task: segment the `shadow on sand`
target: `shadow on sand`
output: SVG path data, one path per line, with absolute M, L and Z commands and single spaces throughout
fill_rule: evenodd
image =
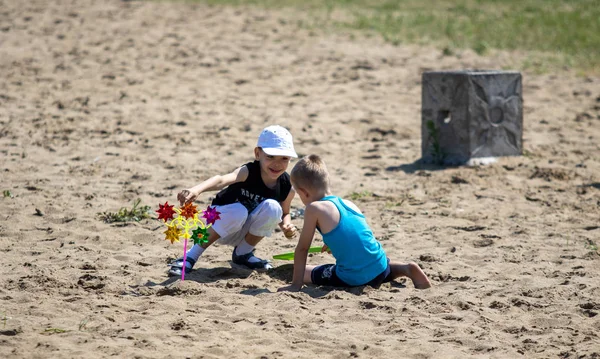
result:
M 126 294 L 137 296 L 150 295 L 154 295 L 161 296 L 166 295 L 171 296 L 185 294 L 201 294 L 204 290 L 201 286 L 197 287 L 190 287 L 181 285 L 181 276 L 172 276 L 161 282 L 148 281 L 144 284 L 140 286 L 130 286 L 133 291 L 129 291 Z M 249 277 L 254 271 L 250 269 L 237 267 L 230 267 L 201 268 L 195 269 L 185 275 L 185 281 L 191 281 L 202 284 L 211 283 L 221 280 L 236 279 L 244 279 Z M 362 286 L 347 288 L 307 285 L 301 291 L 313 298 L 331 297 L 336 298 L 340 298 L 337 293 L 344 292 L 350 293 L 358 296 L 364 294 L 366 286 Z M 293 264 L 284 264 L 263 273 L 272 278 L 283 282 L 282 286 L 291 283 L 293 275 Z M 241 294 L 253 296 L 265 293 L 276 293 L 266 288 L 245 288 L 239 292 Z M 394 288 L 406 288 L 403 284 L 396 282 L 391 282 L 390 285 Z
M 364 294 L 366 286 L 362 286 L 346 288 L 323 286 L 308 285 L 303 287 L 302 292 L 307 294 L 313 298 L 318 298 L 330 296 L 334 298 L 340 298 L 336 293 L 345 292 L 353 294 L 358 296 Z M 270 277 L 284 282 L 288 284 L 291 283 L 293 275 L 293 264 L 284 264 L 273 269 L 267 272 Z M 405 288 L 406 286 L 397 282 L 390 282 L 390 285 L 394 288 Z
M 402 164 L 398 166 L 391 166 L 384 169 L 389 172 L 395 172 L 402 171 L 408 174 L 412 174 L 416 173 L 418 175 L 433 171 L 437 171 L 444 170 L 450 168 L 455 168 L 459 166 L 443 165 L 438 165 L 425 163 L 420 159 L 412 163 L 406 164 Z

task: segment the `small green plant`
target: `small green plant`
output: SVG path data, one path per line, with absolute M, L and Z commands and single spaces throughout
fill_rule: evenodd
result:
M 13 198 L 13 196 L 10 190 L 4 190 L 3 193 L 3 197 L 6 198 L 6 197 Z
M 372 196 L 372 193 L 368 191 L 364 191 L 360 192 L 354 192 L 350 194 L 350 199 L 355 200 L 361 199 L 367 197 Z
M 537 156 L 534 153 L 526 149 L 523 149 L 523 153 L 522 155 L 527 158 L 534 158 Z
M 9 317 L 8 318 L 5 312 L 2 313 L 3 328 L 6 328 L 7 319 L 11 319 Z
M 384 206 L 384 208 L 388 209 L 390 208 L 402 206 L 405 201 L 404 199 L 399 200 L 401 201 L 393 202 L 386 202 Z
M 46 328 L 43 333 L 48 334 L 56 334 L 65 333 L 69 331 L 70 330 L 67 330 L 59 328 Z
M 143 219 L 150 218 L 150 211 L 151 207 L 146 205 L 140 206 L 141 199 L 138 198 L 134 203 L 131 209 L 123 207 L 116 213 L 110 212 L 102 212 L 97 214 L 100 219 L 107 223 L 135 221 L 138 222 Z
M 598 246 L 594 241 L 590 239 L 586 239 L 584 244 L 585 248 L 589 250 L 594 252 L 598 251 Z
M 455 55 L 455 51 L 452 47 L 448 46 L 445 46 L 442 50 L 442 54 L 445 56 L 451 56 Z
M 79 331 L 82 331 L 86 329 L 86 325 L 88 324 L 89 320 L 89 318 L 84 318 L 84 320 L 83 318 L 79 324 Z
M 485 55 L 488 51 L 490 49 L 490 45 L 485 41 L 476 41 L 473 47 L 473 49 L 477 54 L 481 55 Z
M 428 133 L 432 148 L 432 152 L 434 160 L 436 164 L 442 164 L 444 160 L 445 155 L 441 149 L 439 138 L 439 131 L 436 127 L 434 122 L 430 120 L 426 123 Z

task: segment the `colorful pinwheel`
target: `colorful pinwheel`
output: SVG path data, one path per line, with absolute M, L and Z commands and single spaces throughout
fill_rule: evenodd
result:
M 175 241 L 179 241 L 179 238 L 182 234 L 181 230 L 176 226 L 178 225 L 168 225 L 168 229 L 164 232 L 166 235 L 166 240 L 170 240 L 172 245 Z
M 174 205 L 170 205 L 166 201 L 164 205 L 159 204 L 159 209 L 155 211 L 158 213 L 158 219 L 163 221 L 168 229 L 164 232 L 166 236 L 165 239 L 170 241 L 171 243 L 178 242 L 180 237 L 184 237 L 184 264 L 186 260 L 188 239 L 192 239 L 194 244 L 199 244 L 208 243 L 208 229 L 214 224 L 216 220 L 220 219 L 220 214 L 215 207 L 209 207 L 203 211 L 203 216 L 206 220 L 206 224 L 198 218 L 198 211 L 196 206 L 190 203 L 186 204 L 180 208 L 174 208 Z M 184 280 L 185 274 L 185 265 L 182 268 L 182 281 Z M 191 234 L 189 230 L 196 227 Z
M 155 211 L 159 214 L 158 218 L 159 220 L 161 219 L 166 222 L 167 221 L 173 219 L 173 214 L 174 216 L 175 212 L 173 209 L 173 205 L 169 206 L 167 201 L 164 205 L 159 204 L 159 209 Z
M 194 218 L 194 217 L 198 212 L 197 207 L 191 203 L 186 203 L 180 210 L 180 215 L 188 219 Z
M 192 233 L 191 239 L 192 239 L 194 244 L 199 244 L 208 243 L 208 227 L 197 227 Z
M 220 219 L 220 212 L 216 211 L 216 207 L 212 207 L 208 206 L 206 210 L 203 211 L 203 215 L 202 217 L 206 219 L 206 223 L 211 225 L 215 223 L 217 221 L 216 220 Z

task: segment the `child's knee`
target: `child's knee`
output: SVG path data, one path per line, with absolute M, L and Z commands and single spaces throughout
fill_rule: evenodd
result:
M 267 199 L 261 203 L 261 215 L 268 218 L 275 220 L 281 221 L 282 215 L 283 215 L 283 211 L 280 204 L 276 201 L 272 199 Z
M 236 203 L 229 205 L 225 208 L 221 207 L 223 211 L 221 218 L 214 223 L 212 227 L 219 236 L 224 237 L 233 233 L 239 232 L 243 227 L 247 220 L 248 216 L 247 210 L 244 206 L 239 203 Z
M 269 199 L 262 202 L 252 214 L 250 218 L 250 226 L 249 231 L 252 235 L 261 237 L 270 236 L 282 219 L 283 210 L 277 201 Z

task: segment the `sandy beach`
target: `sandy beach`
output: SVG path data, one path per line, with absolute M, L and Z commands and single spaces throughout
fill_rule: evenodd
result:
M 600 88 L 600 77 L 576 75 L 568 71 L 540 75 L 523 71 L 523 156 L 502 158 L 488 166 L 444 167 L 418 164 L 421 153 L 421 78 L 423 71 L 467 69 L 512 69 L 515 54 L 498 53 L 483 57 L 465 49 L 449 57 L 434 47 L 386 44 L 379 38 L 324 32 L 295 25 L 297 15 L 290 11 L 219 7 L 196 4 L 128 1 L 0 0 L 0 191 L 0 357 L 5 358 L 501 358 L 600 358 Z M 309 286 L 298 293 L 276 293 L 291 280 L 293 262 L 273 260 L 274 270 L 263 273 L 230 267 L 231 247 L 215 245 L 207 250 L 184 282 L 167 276 L 167 263 L 183 253 L 183 244 L 164 241 L 164 225 L 154 219 L 121 223 L 104 223 L 97 214 L 131 207 L 138 198 L 153 210 L 166 201 L 174 204 L 178 192 L 216 174 L 223 174 L 252 159 L 258 133 L 272 123 L 289 128 L 299 155 L 320 154 L 330 167 L 333 194 L 351 198 L 361 208 L 390 259 L 417 262 L 432 280 L 432 289 L 416 290 L 410 281 L 347 290 Z M 261 259 L 293 250 L 296 242 L 279 232 L 259 243 L 256 253 Z M 312 254 L 309 264 L 333 263 L 329 254 Z M 201 209 L 209 204 L 215 192 L 202 194 L 196 203 Z M 297 197 L 292 205 L 295 214 L 303 205 Z M 323 244 L 318 234 L 313 245 Z M 302 217 L 292 220 L 300 228 Z

